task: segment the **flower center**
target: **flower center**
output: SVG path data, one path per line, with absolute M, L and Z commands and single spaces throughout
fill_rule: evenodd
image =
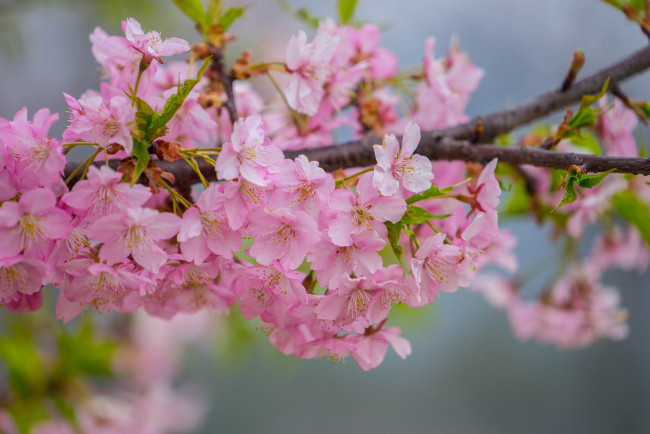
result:
M 224 234 L 224 230 L 222 228 L 227 225 L 226 218 L 222 215 L 210 212 L 208 213 L 202 213 L 201 216 L 202 232 L 204 236 L 213 240 L 219 238 L 223 238 Z
M 0 268 L 0 294 L 14 293 L 16 289 L 25 288 L 29 280 L 29 276 L 25 269 L 17 269 L 14 265 L 7 268 Z
M 46 239 L 44 231 L 42 227 L 39 223 L 39 218 L 35 216 L 25 214 L 19 221 L 19 228 L 22 233 L 21 248 L 26 249 L 30 249 L 32 242 L 37 243 L 42 239 Z

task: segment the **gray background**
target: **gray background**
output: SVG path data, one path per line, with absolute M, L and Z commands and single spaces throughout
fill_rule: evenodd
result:
M 216 360 L 203 354 L 190 354 L 186 375 L 210 389 L 210 411 L 202 432 L 256 432 L 311 433 L 349 432 L 366 433 L 413 432 L 464 433 L 545 432 L 636 433 L 650 432 L 650 297 L 647 277 L 612 273 L 605 280 L 619 286 L 630 314 L 631 336 L 621 343 L 601 342 L 586 350 L 565 352 L 530 342 L 521 344 L 512 337 L 503 314 L 487 306 L 480 296 L 463 291 L 442 296 L 428 315 L 406 325 L 404 335 L 412 341 L 413 354 L 404 362 L 390 352 L 382 366 L 365 374 L 351 361 L 343 365 L 297 360 L 279 355 L 260 336 L 246 349 L 221 344 Z M 514 105 L 560 84 L 575 47 L 584 49 L 587 61 L 582 74 L 593 72 L 647 44 L 640 31 L 609 6 L 595 0 L 479 0 L 397 1 L 363 0 L 357 16 L 384 25 L 383 44 L 396 52 L 402 66 L 421 62 L 425 37 L 437 36 L 437 55 L 443 54 L 453 32 L 459 35 L 461 45 L 487 73 L 468 109 L 471 116 Z M 132 15 L 147 29 L 157 29 L 165 36 L 180 36 L 194 42 L 195 36 L 189 21 L 175 13 L 168 0 L 110 1 L 52 1 L 0 0 L 0 116 L 10 117 L 25 104 L 33 112 L 43 106 L 63 114 L 53 133 L 62 132 L 65 106 L 61 91 L 77 96 L 88 88 L 98 88 L 98 72 L 87 36 L 97 24 L 112 34 L 120 34 L 119 20 Z M 286 41 L 301 25 L 281 12 L 274 1 L 261 0 L 251 6 L 245 19 L 231 30 L 240 37 L 229 54 L 253 47 L 257 60 L 282 60 Z M 524 267 L 551 253 L 549 232 L 526 221 L 504 223 L 520 236 L 517 251 Z M 648 74 L 622 86 L 633 97 L 650 98 Z M 318 16 L 334 15 L 334 2 L 295 2 L 295 6 L 308 4 Z

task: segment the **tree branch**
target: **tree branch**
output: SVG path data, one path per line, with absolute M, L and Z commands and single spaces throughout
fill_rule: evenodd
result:
M 556 152 L 526 147 L 505 147 L 488 144 L 473 144 L 467 141 L 475 139 L 478 122 L 482 123 L 481 142 L 489 142 L 496 137 L 579 101 L 586 94 L 594 94 L 600 91 L 605 80 L 609 77 L 612 86 L 650 67 L 650 47 L 641 50 L 629 57 L 574 84 L 567 91 L 556 90 L 550 91 L 514 108 L 475 118 L 464 124 L 441 130 L 424 132 L 416 152 L 433 160 L 454 160 L 486 162 L 494 158 L 516 165 L 528 164 L 548 168 L 567 169 L 572 165 L 579 165 L 589 172 L 601 172 L 613 169 L 619 173 L 650 175 L 650 159 L 600 156 Z M 326 147 L 285 152 L 285 158 L 292 158 L 303 154 L 310 160 L 319 162 L 321 167 L 328 172 L 341 168 L 360 167 L 375 165 L 375 160 L 372 145 L 381 143 L 381 137 L 367 136 L 360 140 Z M 177 186 L 185 186 L 201 181 L 189 166 L 181 163 L 158 162 L 159 167 L 175 175 Z M 199 166 L 202 173 L 208 180 L 216 180 L 214 168 L 201 160 Z M 69 163 L 65 170 L 65 177 L 73 172 L 79 163 Z M 116 168 L 120 164 L 116 161 L 111 161 L 111 167 Z
M 417 153 L 425 156 L 432 160 L 464 161 L 486 163 L 495 158 L 514 165 L 526 165 L 567 170 L 573 165 L 580 166 L 587 172 L 604 172 L 611 169 L 618 173 L 650 175 L 650 158 L 634 157 L 617 157 L 559 152 L 529 147 L 507 147 L 490 144 L 476 144 L 466 141 L 459 141 L 444 137 L 429 136 L 421 141 Z M 303 151 L 289 151 L 284 153 L 285 157 L 292 159 L 302 154 L 311 160 L 320 162 L 320 166 L 328 172 L 341 168 L 370 166 L 375 164 L 374 155 L 368 156 L 353 153 L 346 158 L 346 153 L 326 153 L 322 148 Z M 176 179 L 175 187 L 182 188 L 201 182 L 198 176 L 189 165 L 159 161 L 157 165 L 167 172 L 173 173 Z M 209 181 L 216 181 L 215 168 L 201 160 L 197 162 L 202 175 Z M 115 170 L 119 165 L 119 160 L 112 160 L 108 163 Z M 65 170 L 71 173 L 78 164 L 73 162 Z M 74 185 L 79 179 L 73 179 L 69 186 Z M 94 163 L 99 166 L 105 163 Z

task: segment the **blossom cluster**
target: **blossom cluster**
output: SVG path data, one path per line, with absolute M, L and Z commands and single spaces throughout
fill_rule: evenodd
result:
M 110 36 L 98 27 L 91 35 L 92 51 L 108 79 L 77 98 L 64 93 L 70 111 L 62 142 L 47 135 L 57 116 L 42 108 L 30 121 L 24 108 L 12 120 L 0 119 L 0 300 L 9 311 L 27 312 L 41 308 L 43 287 L 50 283 L 58 289 L 57 316 L 67 323 L 85 308 L 106 312 L 145 312 L 163 319 L 207 309 L 226 314 L 236 304 L 246 318 L 260 318 L 271 343 L 281 351 L 302 358 L 353 358 L 364 371 L 381 364 L 389 343 L 402 358 L 412 351 L 398 327 L 386 326 L 392 308 L 401 302 L 415 308 L 434 302 L 438 294 L 474 285 L 499 299 L 497 306 L 507 308 L 517 335 L 553 342 L 565 347 L 583 345 L 599 337 L 621 338 L 626 331 L 615 294 L 597 282 L 604 269 L 585 266 L 560 280 L 536 302 L 521 302 L 515 284 L 476 278 L 477 272 L 491 264 L 515 273 L 514 236 L 499 228 L 497 210 L 501 190 L 497 160 L 471 166 L 463 162 L 433 162 L 417 153 L 422 129 L 446 128 L 468 120 L 464 108 L 483 75 L 454 41 L 446 58 L 433 57 L 434 39 L 426 40 L 421 71 L 408 77 L 414 84 L 414 104 L 399 117 L 399 98 L 390 85 L 398 80 L 396 55 L 380 46 L 379 29 L 368 23 L 356 29 L 324 19 L 310 42 L 303 31 L 288 40 L 282 85 L 272 78 L 273 63 L 249 65 L 250 53 L 239 60 L 239 78 L 266 72 L 281 93 L 285 106 L 270 105 L 242 78 L 235 81 L 232 90 L 236 114 L 225 109 L 228 96 L 217 68 L 195 68 L 193 62 L 163 62 L 163 58 L 192 50 L 198 59 L 208 55 L 176 37 L 163 40 L 157 31 L 144 32 L 136 19 L 123 21 L 124 36 Z M 332 145 L 334 129 L 349 126 L 358 138 L 372 132 L 384 138 L 373 147 L 376 166 L 328 173 L 303 155 L 287 160 L 284 151 Z M 647 187 L 613 175 L 569 207 L 572 213 L 557 225 L 577 240 L 586 225 L 610 210 L 612 195 L 635 188 L 647 195 Z M 629 110 L 618 106 L 602 115 L 597 129 L 608 152 L 634 153 Z M 546 209 L 558 203 L 550 172 L 524 168 L 536 180 L 533 205 L 545 219 L 554 214 Z M 161 168 L 161 161 L 190 165 L 204 186 L 189 192 L 175 187 L 175 176 Z M 626 242 L 634 243 L 637 261 L 647 252 L 632 228 L 625 236 L 615 231 L 598 245 L 602 260 Z M 75 147 L 90 147 L 93 155 L 64 181 L 65 152 Z M 198 161 L 214 166 L 211 183 L 206 179 Z
M 210 91 L 209 74 L 185 95 L 182 103 L 154 138 L 141 121 L 148 109 L 159 114 L 195 72 L 184 62 L 161 63 L 163 57 L 190 50 L 187 42 L 174 38 L 163 40 L 157 32 L 145 32 L 132 17 L 123 23 L 125 37 L 110 36 L 98 28 L 91 35 L 94 56 L 107 73 L 107 81 L 78 98 L 64 94 L 71 115 L 61 141 L 48 137 L 48 129 L 58 118 L 43 109 L 30 121 L 25 110 L 0 124 L 3 184 L 0 237 L 1 300 L 9 311 L 30 311 L 40 308 L 43 285 L 52 284 L 60 290 L 56 314 L 67 323 L 86 307 L 103 312 L 134 312 L 140 309 L 162 318 L 208 309 L 225 314 L 236 303 L 246 317 L 263 320 L 270 342 L 283 352 L 302 358 L 342 358 L 351 355 L 364 370 L 378 366 L 390 343 L 402 358 L 411 353 L 410 343 L 400 336 L 400 328 L 384 326 L 395 303 L 417 307 L 434 302 L 438 291 L 451 292 L 469 284 L 478 269 L 491 261 L 489 251 L 498 236 L 496 208 L 500 189 L 494 174 L 496 160 L 468 179 L 463 166 L 447 172 L 435 186 L 433 163 L 415 152 L 421 137 L 418 123 L 396 119 L 394 103 L 381 83 L 397 73 L 395 55 L 380 46 L 378 28 L 368 24 L 357 30 L 324 20 L 311 43 L 302 31 L 287 43 L 286 108 L 263 115 L 264 103 L 248 84 L 234 85 L 239 119 L 231 125 L 225 112 L 204 103 Z M 352 121 L 340 113 L 362 81 L 378 90 L 368 93 L 356 117 L 356 131 L 383 129 L 383 143 L 375 145 L 376 166 L 353 173 L 332 175 L 302 155 L 292 160 L 283 157 L 283 150 L 304 146 L 323 146 L 331 143 L 331 126 Z M 423 69 L 427 77 L 418 92 L 435 94 L 448 103 L 447 117 L 435 125 L 450 125 L 463 119 L 464 104 L 482 74 L 455 47 L 447 62 L 433 60 L 429 41 Z M 173 176 L 149 164 L 144 170 L 150 186 L 135 183 L 133 168 L 142 157 L 136 148 L 142 140 L 153 140 L 163 159 L 195 162 L 195 158 L 213 161 L 217 181 L 185 197 L 173 189 Z M 95 151 L 72 189 L 62 179 L 65 147 L 88 145 Z M 278 128 L 291 111 L 307 118 L 305 128 Z M 430 109 L 421 105 L 410 116 L 414 119 Z M 373 126 L 362 123 L 371 111 L 376 114 Z M 121 159 L 118 171 L 110 167 L 109 159 Z M 392 132 L 403 132 L 402 144 Z M 220 146 L 208 149 L 215 139 Z
M 627 312 L 621 305 L 618 289 L 601 283 L 606 271 L 617 269 L 642 273 L 647 270 L 649 263 L 648 247 L 638 229 L 632 225 L 623 227 L 615 219 L 615 202 L 630 192 L 645 201 L 650 197 L 650 187 L 639 178 L 610 175 L 593 188 L 583 188 L 578 191 L 578 200 L 552 212 L 555 230 L 564 232 L 568 250 L 561 258 L 560 275 L 533 300 L 521 296 L 522 288 L 526 283 L 516 276 L 507 277 L 502 275 L 487 274 L 473 284 L 473 289 L 482 293 L 490 304 L 506 311 L 513 333 L 521 340 L 533 339 L 556 345 L 563 349 L 584 347 L 601 338 L 620 340 L 628 335 Z M 640 155 L 633 135 L 638 116 L 618 99 L 610 103 L 605 96 L 598 101 L 603 112 L 595 125 L 594 136 L 586 135 L 574 141 L 562 140 L 557 147 L 566 152 L 591 153 L 595 150 L 585 148 L 585 144 L 596 143 L 600 148 L 599 153 L 612 156 L 635 157 Z M 533 180 L 532 197 L 534 212 L 539 219 L 544 219 L 545 209 L 554 209 L 562 197 L 562 191 L 554 188 L 553 173 L 533 167 L 522 166 L 521 170 Z M 589 224 L 601 223 L 603 228 L 591 245 L 589 254 L 583 258 L 577 258 L 574 251 L 582 240 Z M 597 141 L 590 142 L 584 139 L 598 137 Z

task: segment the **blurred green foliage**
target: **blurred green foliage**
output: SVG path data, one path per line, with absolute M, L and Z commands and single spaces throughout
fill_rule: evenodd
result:
M 7 411 L 13 418 L 20 433 L 28 433 L 37 422 L 54 417 L 64 418 L 74 425 L 76 422 L 73 403 L 84 395 L 93 380 L 113 378 L 111 364 L 117 345 L 115 341 L 99 335 L 90 317 L 83 317 L 72 327 L 66 327 L 42 310 L 28 315 L 2 315 L 2 335 L 0 339 L 0 409 Z

